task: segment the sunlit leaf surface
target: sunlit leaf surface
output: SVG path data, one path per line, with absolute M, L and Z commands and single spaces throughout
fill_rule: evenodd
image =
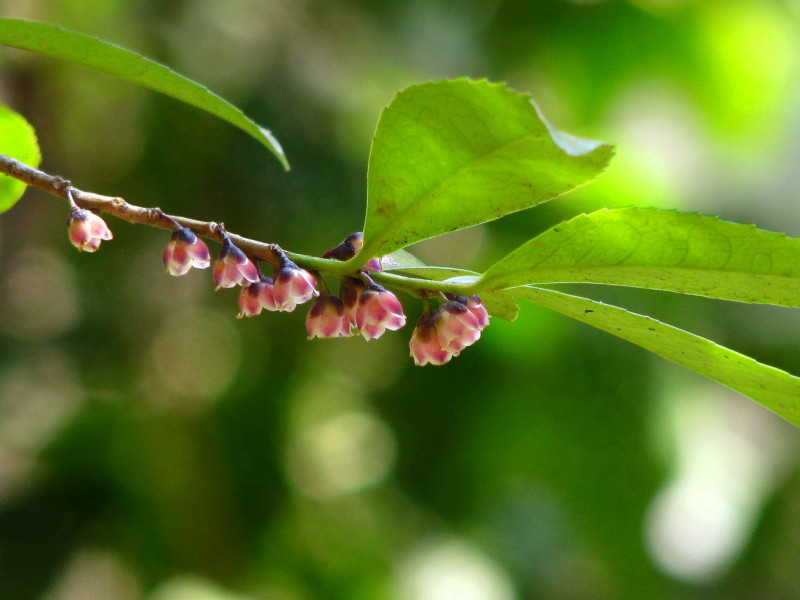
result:
M 480 285 L 490 290 L 522 285 L 561 282 L 586 282 L 641 287 L 745 302 L 800 307 L 800 239 L 789 238 L 782 234 L 760 230 L 751 225 L 731 223 L 712 217 L 651 209 L 625 208 L 582 215 L 550 229 L 522 246 L 491 267 L 483 276 Z
M 29 166 L 38 167 L 40 160 L 40 152 L 36 135 L 32 126 L 21 116 L 5 106 L 0 105 L 0 153 L 16 159 Z M 0 175 L 0 213 L 5 212 L 17 202 L 26 189 L 26 185 L 22 182 L 4 175 Z
M 373 142 L 368 173 L 368 207 L 364 229 L 365 241 L 364 257 L 385 254 L 418 241 L 501 217 L 506 214 L 535 206 L 592 180 L 607 166 L 612 154 L 612 146 L 557 132 L 543 119 L 529 96 L 508 89 L 505 85 L 461 79 L 412 86 L 397 95 L 381 116 Z

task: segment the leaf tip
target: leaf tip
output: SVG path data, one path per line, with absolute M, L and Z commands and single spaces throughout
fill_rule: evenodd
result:
M 281 144 L 270 130 L 264 127 L 258 126 L 259 131 L 262 137 L 262 141 L 273 153 L 287 172 L 291 169 L 290 165 Z

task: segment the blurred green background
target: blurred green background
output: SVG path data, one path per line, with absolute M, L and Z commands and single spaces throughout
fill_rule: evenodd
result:
M 305 341 L 304 312 L 236 321 L 236 291 L 215 292 L 208 271 L 168 278 L 160 262 L 165 232 L 111 221 L 116 238 L 95 255 L 80 255 L 67 243 L 64 202 L 35 190 L 0 221 L 0 598 L 20 600 L 376 600 L 788 599 L 800 597 L 800 432 L 747 399 L 622 341 L 529 304 L 514 325 L 495 319 L 478 344 L 444 368 L 415 368 L 407 355 L 409 328 L 368 344 L 360 339 Z M 632 204 L 693 210 L 800 236 L 798 163 L 800 155 L 800 0 L 413 1 L 341 0 L 3 0 L 0 16 L 45 21 L 89 33 L 145 54 L 203 83 L 273 130 L 294 166 L 288 175 L 262 146 L 234 128 L 185 105 L 83 68 L 0 47 L 0 100 L 26 116 L 38 130 L 46 171 L 70 178 L 78 187 L 195 218 L 224 221 L 232 231 L 317 255 L 362 226 L 369 141 L 381 110 L 407 84 L 455 76 L 486 77 L 532 93 L 549 119 L 561 129 L 618 144 L 618 156 L 600 181 L 545 206 L 415 247 L 428 262 L 480 269 L 543 229 L 585 210 Z M 652 315 L 799 374 L 797 311 L 586 285 L 575 291 Z M 403 296 L 412 323 L 422 308 Z

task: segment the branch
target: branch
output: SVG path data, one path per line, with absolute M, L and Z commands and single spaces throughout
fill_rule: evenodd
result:
M 220 223 L 206 222 L 164 213 L 158 208 L 149 208 L 132 205 L 120 197 L 106 196 L 80 190 L 73 186 L 71 182 L 59 176 L 54 176 L 24 164 L 13 158 L 0 153 L 0 172 L 68 201 L 68 190 L 79 207 L 99 213 L 103 213 L 134 224 L 142 224 L 169 230 L 174 229 L 170 219 L 191 230 L 201 237 L 218 242 L 223 242 L 223 236 L 220 232 Z M 339 275 L 354 275 L 364 264 L 353 266 L 353 261 L 344 262 L 285 251 L 275 244 L 266 243 L 234 234 L 224 229 L 231 241 L 252 259 L 259 259 L 275 264 L 281 251 L 299 266 L 326 274 Z M 425 280 L 388 273 L 372 272 L 374 280 L 411 292 L 426 290 L 468 295 L 472 291 L 463 285 Z

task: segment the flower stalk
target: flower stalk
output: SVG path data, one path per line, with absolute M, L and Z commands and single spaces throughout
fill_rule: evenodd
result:
M 243 286 L 239 299 L 239 316 L 255 316 L 263 309 L 271 311 L 291 311 L 298 305 L 316 298 L 306 323 L 309 337 L 343 337 L 359 331 L 368 341 L 403 327 L 407 321 L 400 302 L 384 285 L 423 298 L 426 310 L 412 337 L 412 353 L 417 364 L 442 364 L 479 338 L 480 332 L 488 323 L 488 313 L 474 294 L 475 282 L 429 280 L 382 270 L 381 258 L 368 256 L 361 233 L 353 234 L 320 257 L 286 251 L 275 244 L 262 242 L 231 233 L 222 224 L 167 214 L 160 209 L 135 206 L 120 197 L 105 196 L 80 190 L 62 177 L 50 175 L 0 153 L 0 172 L 66 200 L 70 205 L 69 230 L 71 242 L 81 250 L 96 251 L 102 241 L 113 238 L 100 213 L 133 223 L 171 230 L 173 234 L 163 256 L 164 266 L 173 275 L 183 275 L 193 268 L 209 267 L 208 249 L 199 238 L 220 242 L 221 249 L 214 268 L 216 289 Z M 275 271 L 272 279 L 261 275 L 255 263 L 260 260 L 272 264 Z M 341 281 L 338 298 L 328 289 L 323 276 L 334 276 Z M 439 311 L 433 312 L 430 294 L 440 294 Z

